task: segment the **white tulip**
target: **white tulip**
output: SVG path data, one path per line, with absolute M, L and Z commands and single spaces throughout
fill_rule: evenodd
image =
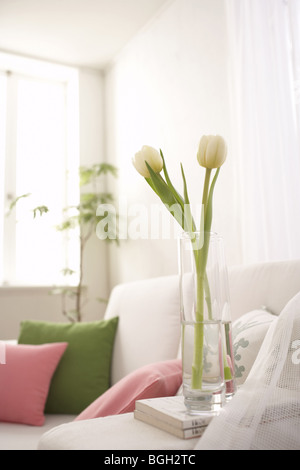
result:
M 143 177 L 147 178 L 151 177 L 145 162 L 150 166 L 155 173 L 160 173 L 163 167 L 163 162 L 162 158 L 160 154 L 157 150 L 150 146 L 144 145 L 140 151 L 136 153 L 132 161 L 135 168 Z
M 198 162 L 202 166 L 209 169 L 218 168 L 225 162 L 227 154 L 227 146 L 225 141 L 223 137 L 219 136 L 208 135 L 201 138 L 197 155 Z

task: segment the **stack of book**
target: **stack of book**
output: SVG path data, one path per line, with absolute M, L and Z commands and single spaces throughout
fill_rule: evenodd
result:
M 202 415 L 194 415 L 188 414 L 182 396 L 176 396 L 174 397 L 147 399 L 136 401 L 134 415 L 135 418 L 149 424 L 168 432 L 178 437 L 185 439 L 200 437 L 204 432 L 213 416 L 204 414 Z

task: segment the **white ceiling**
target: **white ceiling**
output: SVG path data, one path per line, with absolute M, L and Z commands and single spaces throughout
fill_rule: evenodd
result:
M 41 58 L 67 64 L 103 69 L 132 37 L 150 21 L 171 0 L 0 0 L 0 50 L 7 52 L 12 52 L 37 58 Z

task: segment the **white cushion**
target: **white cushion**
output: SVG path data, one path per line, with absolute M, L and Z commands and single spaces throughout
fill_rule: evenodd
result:
M 119 317 L 118 329 L 115 339 L 112 367 L 112 385 L 131 372 L 143 366 L 148 364 L 175 358 L 177 357 L 180 340 L 180 309 L 178 276 L 167 276 L 118 285 L 112 291 L 106 313 L 104 318 Z
M 199 438 L 191 439 L 181 439 L 157 428 L 135 419 L 132 412 L 121 415 L 76 422 L 62 425 L 50 431 L 43 435 L 39 442 L 38 450 L 126 450 L 192 450 Z
M 278 317 L 264 310 L 257 310 L 246 314 L 245 314 L 235 321 L 232 326 L 233 346 L 235 365 L 235 372 L 236 384 L 240 385 L 244 383 L 253 365 L 270 326 Z

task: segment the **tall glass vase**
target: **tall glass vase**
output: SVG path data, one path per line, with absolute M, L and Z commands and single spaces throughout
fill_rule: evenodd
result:
M 235 390 L 233 360 L 231 342 L 231 323 L 223 320 L 223 314 L 229 319 L 230 313 L 227 274 L 224 258 L 223 241 L 221 237 L 214 233 L 196 232 L 198 233 L 185 233 L 180 237 L 179 246 L 180 288 L 182 335 L 183 392 L 185 404 L 189 412 L 193 413 L 212 412 L 218 412 Z

